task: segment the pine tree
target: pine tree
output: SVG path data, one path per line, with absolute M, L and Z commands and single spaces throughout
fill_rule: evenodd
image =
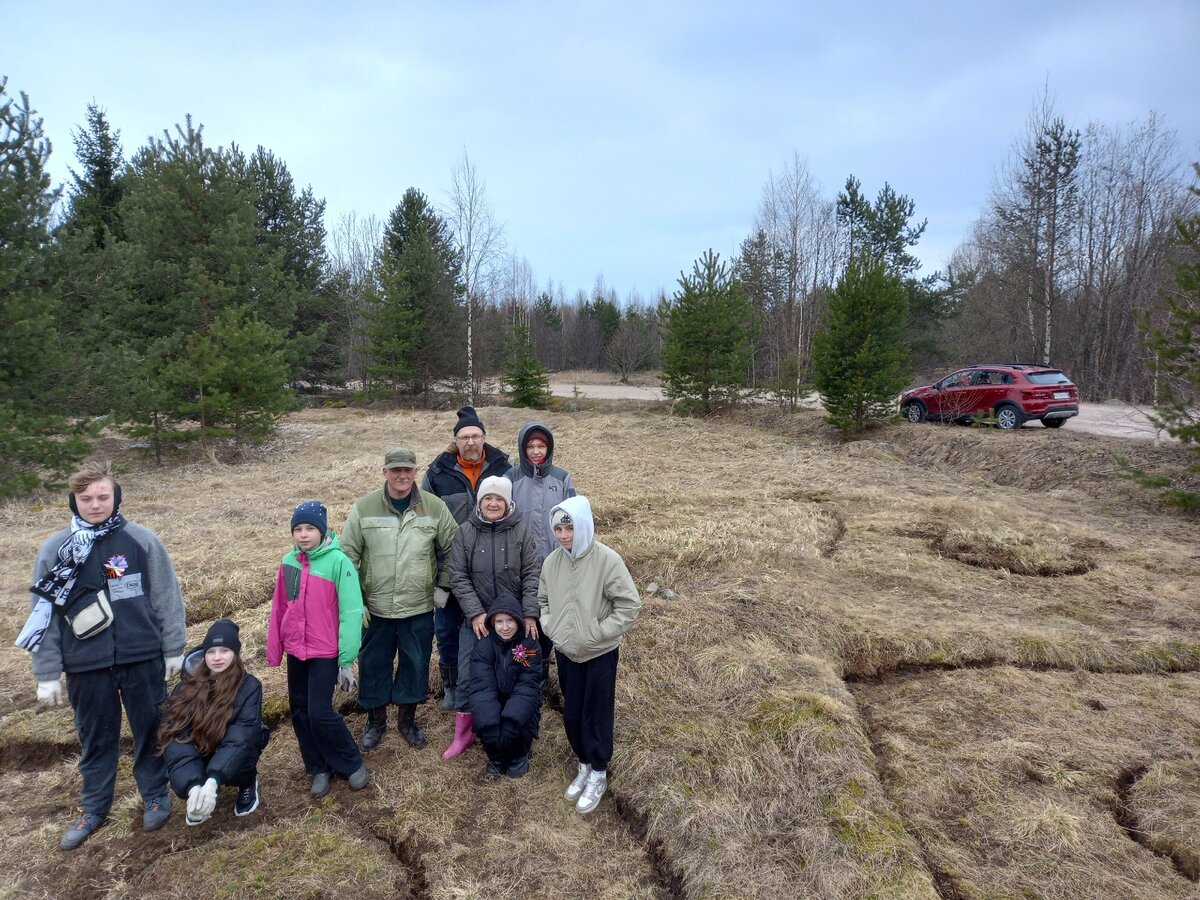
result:
M 710 249 L 694 265 L 692 275 L 680 274 L 679 287 L 672 299 L 661 304 L 658 317 L 666 334 L 662 352 L 662 363 L 668 396 L 707 413 L 722 405 L 737 403 L 741 387 L 746 383 L 756 325 L 755 309 L 717 254 Z
M 885 262 L 865 253 L 851 262 L 829 299 L 825 328 L 816 335 L 814 346 L 814 379 L 828 415 L 827 420 L 844 434 L 858 433 L 873 424 L 884 422 L 895 415 L 895 398 L 904 385 L 907 349 L 903 342 L 903 331 L 907 314 L 907 291 L 900 276 L 888 272 Z
M 242 308 L 230 307 L 218 313 L 212 327 L 188 337 L 186 352 L 170 366 L 166 376 L 178 393 L 189 399 L 177 407 L 183 414 L 197 422 L 201 433 L 213 438 L 230 438 L 239 449 L 261 442 L 273 432 L 282 415 L 297 408 L 294 396 L 286 387 L 290 367 L 286 341 L 281 333 Z
M 63 312 L 47 288 L 49 261 L 49 219 L 56 196 L 44 167 L 52 149 L 24 93 L 18 102 L 6 94 L 7 78 L 0 78 L 0 334 L 4 335 L 0 345 L 0 497 L 14 495 L 59 478 L 87 452 L 87 442 L 62 413 L 65 355 L 57 326 Z
M 120 209 L 127 240 L 113 248 L 116 276 L 120 280 L 121 300 L 111 311 L 110 357 L 116 362 L 109 381 L 122 393 L 113 399 L 115 415 L 132 424 L 132 433 L 150 437 L 157 458 L 183 435 L 182 423 L 194 421 L 202 427 L 185 433 L 211 447 L 229 435 L 230 424 L 210 415 L 203 394 L 210 384 L 212 366 L 226 369 L 236 361 L 203 360 L 194 350 L 197 337 L 220 325 L 227 335 L 219 342 L 209 335 L 214 352 L 241 352 L 226 332 L 240 322 L 256 333 L 247 337 L 251 344 L 273 354 L 276 344 L 261 337 L 261 327 L 276 333 L 290 361 L 295 353 L 286 336 L 293 330 L 297 288 L 283 265 L 282 250 L 261 239 L 254 191 L 235 164 L 233 154 L 206 146 L 201 132 L 187 120 L 186 125 L 141 149 L 130 168 Z M 239 431 L 249 441 L 262 436 L 262 430 L 252 426 Z
M 511 404 L 516 407 L 544 408 L 549 404 L 551 397 L 548 374 L 538 361 L 527 325 L 518 322 L 514 325 L 507 358 L 502 372 L 501 389 Z

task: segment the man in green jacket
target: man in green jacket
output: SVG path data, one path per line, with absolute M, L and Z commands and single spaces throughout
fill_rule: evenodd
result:
M 398 729 L 409 745 L 421 750 L 428 742 L 415 720 L 416 705 L 426 701 L 434 625 L 434 593 L 448 596 L 449 574 L 442 562 L 448 559 L 458 525 L 443 500 L 415 486 L 416 457 L 412 450 L 398 448 L 386 452 L 383 470 L 386 485 L 355 502 L 341 535 L 342 548 L 358 570 L 370 623 L 365 628 L 359 660 L 359 703 L 368 710 L 368 723 L 360 744 L 363 752 L 375 749 L 386 731 L 388 702 L 399 706 Z

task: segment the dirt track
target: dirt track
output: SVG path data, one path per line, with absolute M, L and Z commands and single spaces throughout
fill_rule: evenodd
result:
M 1100 403 L 1080 403 L 1080 414 L 1068 422 L 1067 427 L 1075 431 L 1111 436 L 1165 442 L 1176 442 L 1174 438 L 1155 428 L 1148 417 L 1150 407 L 1138 406 L 1115 400 Z M 611 400 L 622 399 L 631 400 L 656 401 L 664 399 L 662 390 L 659 386 L 610 383 L 606 384 L 578 383 L 552 380 L 550 387 L 556 397 L 575 397 L 596 399 Z M 815 392 L 804 399 L 801 404 L 808 408 L 818 408 L 820 404 Z M 1023 427 L 1041 427 L 1039 423 L 1032 422 Z

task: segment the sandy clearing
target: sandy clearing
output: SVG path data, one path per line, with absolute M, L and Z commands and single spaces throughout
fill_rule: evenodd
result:
M 1134 405 L 1116 399 L 1099 403 L 1081 403 L 1079 415 L 1068 422 L 1066 427 L 1072 430 L 1101 435 L 1173 443 L 1177 440 L 1156 428 L 1149 418 L 1151 407 Z M 559 397 L 575 397 L 602 400 L 628 400 L 659 401 L 664 399 L 663 388 L 655 386 L 613 383 L 605 384 L 568 382 L 551 380 L 550 386 L 552 393 Z M 800 404 L 806 408 L 820 408 L 819 399 L 815 393 L 803 399 Z M 1024 427 L 1041 428 L 1040 422 L 1029 422 Z

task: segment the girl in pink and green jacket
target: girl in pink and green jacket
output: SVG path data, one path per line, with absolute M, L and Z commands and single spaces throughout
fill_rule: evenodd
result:
M 352 666 L 359 653 L 363 621 L 363 603 L 358 573 L 327 526 L 327 511 L 319 501 L 306 501 L 295 508 L 291 523 L 295 547 L 284 557 L 277 577 L 268 628 L 267 666 L 278 667 L 286 653 L 291 720 L 306 770 L 313 778 L 311 792 L 317 798 L 329 792 L 333 773 L 347 779 L 352 790 L 360 790 L 370 779 L 360 752 L 341 715 L 331 706 L 335 684 L 349 690 L 355 681 Z

